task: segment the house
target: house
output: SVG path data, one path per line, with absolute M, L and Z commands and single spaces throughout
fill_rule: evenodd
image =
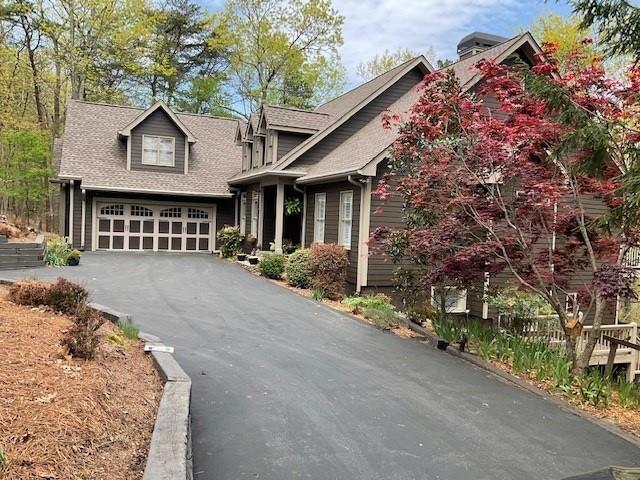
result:
M 425 75 L 435 70 L 424 56 L 418 56 L 311 111 L 265 105 L 246 122 L 174 112 L 161 101 L 146 110 L 133 108 L 72 101 L 68 110 L 57 179 L 61 189 L 61 230 L 75 247 L 87 250 L 215 251 L 215 232 L 226 224 L 239 225 L 242 234 L 255 236 L 261 249 L 280 251 L 288 244 L 309 246 L 313 243 L 338 243 L 349 251 L 348 285 L 353 292 L 393 291 L 393 267 L 381 253 L 370 251 L 368 240 L 379 225 L 402 226 L 402 201 L 397 197 L 383 203 L 372 194 L 384 173 L 395 131 L 383 128 L 382 117 L 387 112 L 406 113 L 421 95 L 417 88 Z M 506 63 L 516 55 L 531 66 L 539 48 L 529 32 L 509 39 L 476 32 L 462 39 L 458 46 L 459 61 L 445 68 L 453 70 L 466 90 L 477 89 L 482 79 L 471 67 L 482 58 Z M 452 310 L 486 318 L 493 316 L 481 285 L 477 292 L 451 290 L 448 302 Z M 289 215 L 289 205 L 300 205 L 301 214 Z M 489 108 L 496 103 L 490 98 L 484 99 Z

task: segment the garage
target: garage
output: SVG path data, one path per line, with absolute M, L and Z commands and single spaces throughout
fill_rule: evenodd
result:
M 215 246 L 213 234 L 215 217 L 215 206 L 208 205 L 188 204 L 140 203 L 117 200 L 96 202 L 95 207 L 95 233 L 93 237 L 97 240 L 94 248 L 98 250 L 122 251 L 211 252 Z

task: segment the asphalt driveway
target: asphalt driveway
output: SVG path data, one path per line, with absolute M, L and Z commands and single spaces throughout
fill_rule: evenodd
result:
M 174 255 L 96 254 L 84 254 L 80 267 L 0 272 L 0 278 L 52 278 L 62 276 L 87 283 L 96 301 L 133 315 L 135 323 L 176 348 L 176 357 L 193 380 L 193 439 L 195 480 L 263 479 L 280 480 L 309 478 L 318 480 L 471 479 L 555 479 L 611 464 L 640 466 L 640 448 L 529 393 L 511 386 L 459 359 L 357 322 L 223 261 L 208 256 Z

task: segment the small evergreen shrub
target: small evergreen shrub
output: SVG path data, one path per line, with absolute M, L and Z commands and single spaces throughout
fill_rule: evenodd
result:
M 284 273 L 286 260 L 283 254 L 265 254 L 260 260 L 258 267 L 260 274 L 265 277 L 272 279 L 280 279 Z
M 224 258 L 230 258 L 235 256 L 240 250 L 243 238 L 240 232 L 240 227 L 226 226 L 216 233 L 221 253 Z
M 74 249 L 69 252 L 67 259 L 67 265 L 72 266 L 77 266 L 80 262 L 81 253 L 78 249 Z
M 343 247 L 337 244 L 313 244 L 310 250 L 309 257 L 309 266 L 312 276 L 311 286 L 315 289 L 320 289 L 328 299 L 337 300 L 343 296 L 345 289 L 347 270 L 349 264 L 348 253 Z
M 48 283 L 40 281 L 27 280 L 14 283 L 9 290 L 9 299 L 13 302 L 19 305 L 37 306 L 42 305 L 48 305 L 49 292 L 50 286 Z
M 298 249 L 290 255 L 286 266 L 287 282 L 292 286 L 300 288 L 310 288 L 312 278 L 311 275 L 311 271 L 309 267 L 309 257 L 310 253 L 309 249 Z
M 51 285 L 48 292 L 48 300 L 47 304 L 56 311 L 71 315 L 76 311 L 79 306 L 86 304 L 89 297 L 89 292 L 84 286 L 70 281 L 64 278 L 60 277 L 55 284 Z
M 77 357 L 88 359 L 94 358 L 99 342 L 100 338 L 97 332 L 105 321 L 105 317 L 99 312 L 91 308 L 85 304 L 79 304 L 73 313 L 73 325 L 67 332 L 61 343 L 68 348 L 71 355 Z
M 47 241 L 45 260 L 45 263 L 50 266 L 64 266 L 68 265 L 68 262 L 71 251 L 70 247 L 65 240 L 60 237 Z

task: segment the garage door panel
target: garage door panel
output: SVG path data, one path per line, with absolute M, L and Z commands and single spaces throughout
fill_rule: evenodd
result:
M 124 202 L 98 204 L 97 233 L 97 248 L 108 250 L 122 250 L 139 251 L 143 250 L 160 251 L 208 251 L 211 245 L 210 236 L 213 217 L 211 207 L 189 207 L 170 205 L 145 205 Z

